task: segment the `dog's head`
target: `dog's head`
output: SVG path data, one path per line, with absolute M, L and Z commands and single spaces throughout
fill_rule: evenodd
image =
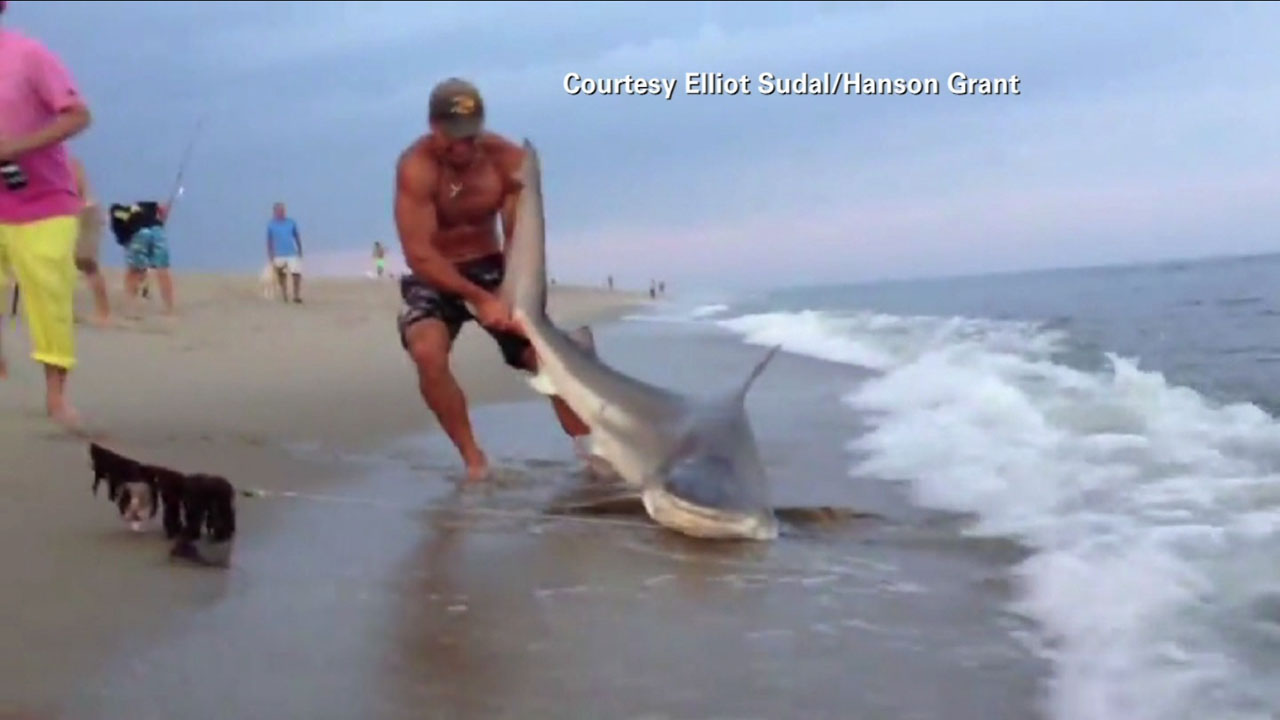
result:
M 93 492 L 96 496 L 99 484 L 105 480 L 108 491 L 108 499 L 115 504 L 122 519 L 136 531 L 141 529 L 142 523 L 156 514 L 158 502 L 156 480 L 145 465 L 110 450 L 93 442 L 89 447 L 91 465 L 94 472 Z
M 132 461 L 127 467 L 124 481 L 118 485 L 115 500 L 121 516 L 135 531 L 142 529 L 142 524 L 155 516 L 159 505 L 159 497 L 157 479 L 148 466 Z
M 154 481 L 148 478 L 140 478 L 122 484 L 116 498 L 116 503 L 123 520 L 130 524 L 131 528 L 136 531 L 141 530 L 143 523 L 156 515 L 158 503 L 158 498 Z

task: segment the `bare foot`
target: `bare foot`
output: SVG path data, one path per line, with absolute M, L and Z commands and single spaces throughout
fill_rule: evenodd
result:
M 488 480 L 490 473 L 487 458 L 482 451 L 477 450 L 469 457 L 464 457 L 466 468 L 468 481 L 473 482 Z
M 575 455 L 579 460 L 584 461 L 591 457 L 591 444 L 590 435 L 583 435 L 571 438 L 572 443 Z
M 7 364 L 5 360 L 0 356 L 0 379 L 6 379 L 8 376 Z
M 77 410 L 66 401 L 64 400 L 56 404 L 51 404 L 47 406 L 47 413 L 49 418 L 67 430 L 75 433 L 79 433 L 83 432 L 82 420 Z
M 115 325 L 114 319 L 108 315 L 96 315 L 96 314 L 89 319 L 90 325 L 100 328 L 109 328 Z

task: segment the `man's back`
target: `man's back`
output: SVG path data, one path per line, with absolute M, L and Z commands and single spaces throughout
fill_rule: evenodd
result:
M 82 101 L 62 62 L 39 42 L 7 28 L 0 28 L 0 91 L 0 137 L 11 138 L 25 136 L 44 128 L 61 112 Z M 0 158 L 2 161 L 16 161 L 27 181 L 26 187 L 19 189 L 0 188 L 0 222 L 30 222 L 56 216 L 76 214 L 81 206 L 68 154 L 63 143 L 56 143 L 16 158 Z

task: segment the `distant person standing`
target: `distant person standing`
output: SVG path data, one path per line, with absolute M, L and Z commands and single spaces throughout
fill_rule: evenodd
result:
M 45 368 L 47 416 L 73 430 L 79 425 L 79 416 L 67 398 L 67 379 L 76 362 L 73 311 L 73 296 L 76 279 L 75 254 L 79 211 L 83 208 L 64 142 L 84 131 L 91 123 L 91 114 L 74 81 L 60 59 L 38 41 L 0 25 L 0 267 L 11 270 L 21 290 L 31 339 L 33 358 Z M 0 0 L 0 16 L 7 5 Z
M 172 317 L 175 310 L 173 283 L 170 271 L 171 262 L 168 238 L 165 226 L 169 209 L 168 205 L 152 201 L 141 201 L 128 206 L 112 205 L 113 216 L 117 218 L 123 213 L 126 260 L 127 270 L 125 280 L 126 295 L 130 303 L 135 305 L 150 271 L 154 272 L 160 291 L 166 315 Z
M 375 273 L 378 278 L 382 278 L 385 274 L 385 250 L 380 241 L 375 241 L 373 245 L 373 258 L 375 266 Z
M 273 209 L 273 217 L 267 226 L 267 250 L 269 263 L 274 270 L 280 286 L 282 301 L 288 302 L 287 276 L 291 275 L 293 282 L 293 302 L 300 304 L 301 264 L 303 254 L 301 237 L 296 222 L 287 216 L 284 203 L 276 202 Z
M 607 286 L 610 291 L 614 290 L 614 279 L 612 275 L 608 275 L 607 278 Z

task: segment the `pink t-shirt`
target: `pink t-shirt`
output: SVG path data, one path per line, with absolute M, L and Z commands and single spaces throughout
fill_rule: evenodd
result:
M 40 130 L 54 120 L 59 113 L 82 102 L 81 97 L 70 74 L 59 59 L 41 43 L 9 29 L 0 27 L 0 138 L 13 139 Z M 57 143 L 15 158 L 0 158 L 0 160 L 15 160 L 28 179 L 27 187 L 12 191 L 0 181 L 0 223 L 25 223 L 63 215 L 75 215 L 81 207 L 64 143 Z

